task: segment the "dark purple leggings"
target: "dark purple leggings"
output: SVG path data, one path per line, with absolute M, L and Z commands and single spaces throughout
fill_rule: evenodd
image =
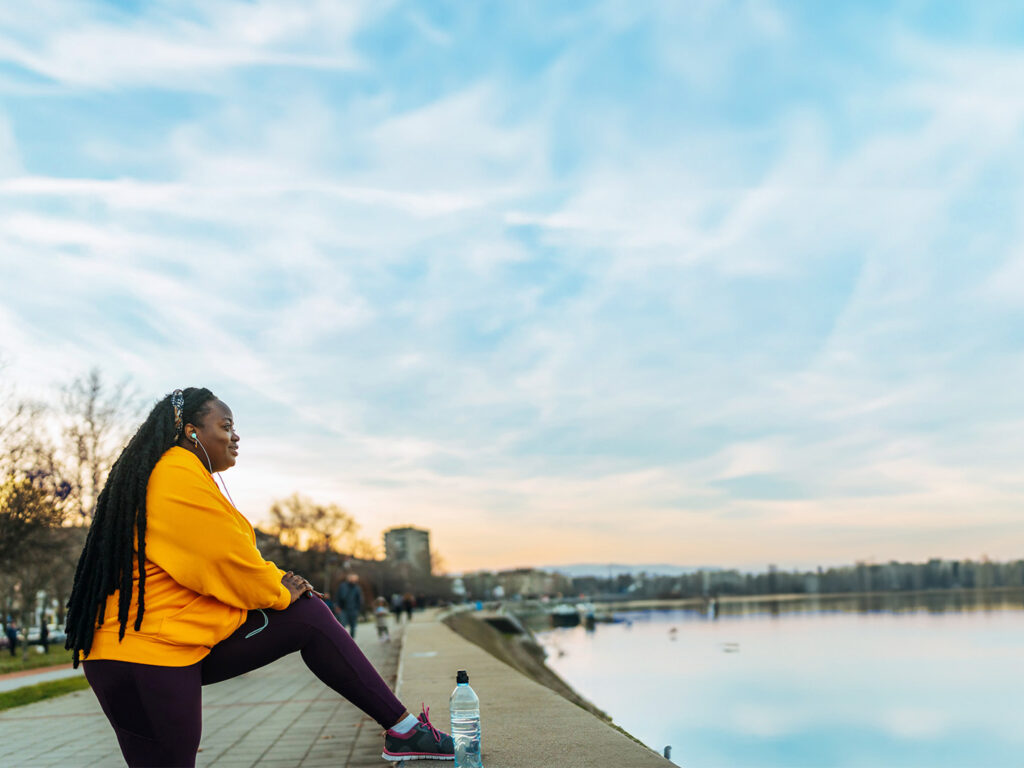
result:
M 270 663 L 297 650 L 310 670 L 322 681 L 353 703 L 386 729 L 397 723 L 406 710 L 322 600 L 301 598 L 284 611 L 250 611 L 244 624 L 232 635 L 216 645 L 204 660 L 185 667 L 168 667 L 109 660 L 83 661 L 84 672 L 117 736 L 123 754 L 129 766 L 194 767 L 202 729 L 201 686 L 226 680 Z

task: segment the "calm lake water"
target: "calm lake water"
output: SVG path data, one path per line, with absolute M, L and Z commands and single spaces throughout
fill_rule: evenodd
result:
M 615 614 L 629 623 L 599 624 L 592 633 L 581 627 L 537 633 L 548 654 L 548 665 L 628 732 L 658 751 L 671 744 L 673 762 L 687 768 L 736 768 L 768 766 L 929 766 L 983 767 L 1024 766 L 1024 593 L 965 593 L 916 597 L 819 599 L 773 603 L 723 604 L 716 618 L 700 610 L 648 611 Z

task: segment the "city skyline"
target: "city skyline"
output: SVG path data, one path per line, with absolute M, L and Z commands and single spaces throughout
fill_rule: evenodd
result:
M 97 365 L 111 382 L 127 377 L 147 405 L 179 386 L 208 386 L 232 407 L 242 439 L 239 463 L 224 478 L 241 510 L 259 526 L 272 501 L 296 493 L 346 508 L 375 543 L 388 527 L 422 526 L 451 571 L 603 561 L 749 568 L 939 558 L 1012 560 L 1023 550 L 1024 395 L 1017 384 L 1024 360 L 1024 238 L 1015 222 L 1024 201 L 1024 96 L 1013 96 L 1023 61 L 1024 12 L 982 4 L 820 6 L 784 2 L 425 4 L 406 2 L 48 2 L 0 11 L 0 356 L 17 395 L 56 398 L 59 385 Z

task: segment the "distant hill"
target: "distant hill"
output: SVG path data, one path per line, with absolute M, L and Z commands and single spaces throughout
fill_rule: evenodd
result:
M 644 572 L 650 575 L 679 576 L 694 573 L 698 571 L 717 571 L 722 569 L 717 567 L 707 566 L 684 566 L 665 564 L 619 564 L 583 563 L 581 564 L 538 566 L 538 570 L 557 572 L 571 578 L 586 577 L 615 577 L 626 574 L 637 574 Z

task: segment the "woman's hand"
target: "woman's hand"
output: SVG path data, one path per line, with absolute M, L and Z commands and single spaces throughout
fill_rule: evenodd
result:
M 304 578 L 290 571 L 282 577 L 282 583 L 288 590 L 290 594 L 290 604 L 294 603 L 297 599 L 303 596 L 309 597 L 318 596 L 325 600 L 325 596 L 315 590 L 309 582 Z
M 290 604 L 294 603 L 305 591 L 304 580 L 289 570 L 282 578 L 282 584 L 288 589 L 290 596 Z

